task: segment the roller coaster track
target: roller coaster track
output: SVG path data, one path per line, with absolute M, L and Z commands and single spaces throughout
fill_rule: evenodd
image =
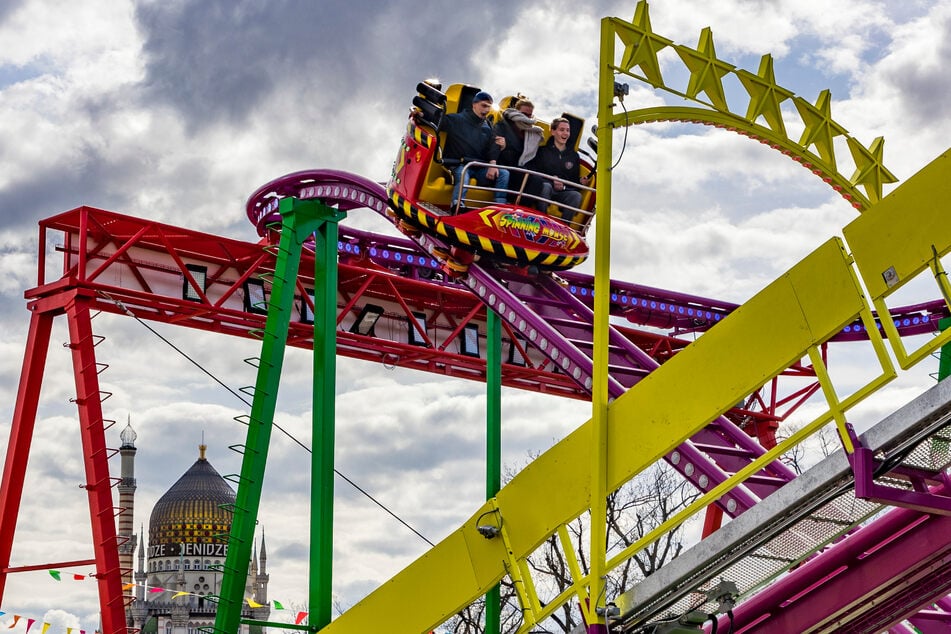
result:
M 525 277 L 508 269 L 472 265 L 464 283 L 486 306 L 501 316 L 513 334 L 536 348 L 561 373 L 569 377 L 579 389 L 590 394 L 593 365 L 593 310 L 562 284 L 547 275 Z M 690 439 L 670 452 L 666 459 L 703 492 L 710 490 L 763 454 L 765 450 L 726 416 L 721 416 Z M 341 200 L 377 200 L 386 195 L 378 185 L 355 176 L 327 170 L 310 170 L 285 176 L 261 187 L 249 198 L 248 215 L 261 234 L 276 223 L 274 200 L 290 195 L 300 199 L 316 198 L 331 204 L 339 204 Z M 612 328 L 610 332 L 610 396 L 615 399 L 661 365 L 621 332 Z M 746 510 L 794 477 L 793 471 L 779 461 L 773 461 L 748 478 L 744 486 L 739 487 L 717 502 L 728 515 L 734 516 Z M 717 321 L 723 313 L 714 313 L 699 306 L 688 307 L 676 306 L 676 313 L 684 312 L 686 320 L 698 321 L 695 314 L 703 313 L 699 321 L 709 320 L 708 326 Z M 417 238 L 423 253 L 445 246 L 425 234 Z M 661 302 L 666 313 L 669 302 Z M 618 297 L 618 307 L 626 304 Z
M 611 453 L 611 487 L 616 487 L 662 456 L 688 450 L 683 436 L 695 436 L 711 425 L 723 425 L 719 418 L 709 419 L 709 412 L 724 411 L 806 354 L 821 368 L 820 347 L 859 319 L 881 353 L 880 327 L 888 333 L 888 324 L 878 325 L 859 285 L 852 259 L 877 263 L 885 256 L 901 267 L 900 280 L 908 280 L 931 266 L 940 279 L 940 257 L 951 247 L 943 242 L 949 228 L 929 217 L 924 205 L 916 211 L 905 211 L 902 191 L 910 187 L 915 198 L 938 186 L 936 177 L 948 157 L 941 157 L 923 176 L 895 192 L 895 204 L 881 204 L 847 227 L 846 234 L 853 236 L 851 257 L 839 239 L 831 239 L 788 273 L 660 366 L 625 344 L 617 333 L 611 334 L 612 366 L 621 365 L 620 355 L 630 368 L 610 388 L 616 397 L 610 408 L 610 433 L 613 446 L 639 446 L 641 456 L 628 455 L 622 448 Z M 403 613 L 407 631 L 424 631 L 435 626 L 483 593 L 505 575 L 529 586 L 527 558 L 546 539 L 585 510 L 589 495 L 583 467 L 572 456 L 589 456 L 589 422 L 531 464 L 463 526 L 423 558 L 329 625 L 328 631 L 359 632 L 371 627 L 377 615 L 395 610 L 418 594 L 437 599 L 415 605 L 411 615 Z M 533 284 L 500 273 L 500 270 L 474 267 L 466 284 L 491 308 L 497 311 L 513 330 L 537 343 L 552 362 L 583 386 L 588 385 L 589 358 L 580 351 L 590 348 L 589 317 L 575 301 L 553 301 L 562 285 L 544 278 Z M 264 211 L 255 219 L 260 226 L 268 224 L 266 197 L 295 196 L 325 200 L 331 192 L 372 191 L 372 184 L 355 182 L 355 177 L 313 172 L 299 173 L 266 185 L 253 196 L 248 208 Z M 733 456 L 739 464 L 707 490 L 701 500 L 704 503 L 739 496 L 735 484 L 774 462 L 780 448 L 746 454 L 734 448 Z M 691 371 L 723 364 L 740 343 L 747 352 L 729 378 L 712 379 L 692 403 L 672 403 L 675 387 Z M 911 249 L 886 256 L 874 250 L 894 243 L 883 244 L 878 232 L 900 204 L 903 213 L 917 214 L 922 225 L 935 232 L 908 231 L 916 239 L 905 243 Z M 896 375 L 884 353 L 882 374 L 847 398 L 840 399 L 829 385 L 823 385 L 831 409 L 809 427 L 834 420 L 844 426 L 844 412 Z M 531 617 L 526 619 L 526 628 L 546 617 L 567 596 L 542 605 L 537 597 L 527 596 Z M 475 528 L 480 518 L 494 515 L 499 521 L 502 540 L 484 540 Z M 907 355 L 899 342 L 897 349 L 900 360 L 919 359 L 947 339 L 946 335 L 934 338 L 926 349 Z M 767 313 L 783 315 L 774 332 L 792 334 L 777 341 L 762 325 Z M 571 327 L 566 333 L 541 328 L 540 323 L 556 323 L 572 310 Z M 873 301 L 879 306 L 892 287 L 875 286 L 875 277 L 865 276 L 866 285 L 879 291 Z M 538 501 L 538 486 L 562 492 L 557 500 Z M 643 438 L 633 421 L 652 421 L 651 434 Z M 711 458 L 720 453 L 708 443 L 701 444 Z M 457 582 L 448 583 L 442 571 L 453 570 Z M 421 247 L 431 247 L 430 238 L 421 237 Z M 773 480 L 773 490 L 791 479 Z M 573 591 L 580 602 L 583 594 L 577 586 Z M 545 316 L 544 321 L 537 319 L 537 309 Z

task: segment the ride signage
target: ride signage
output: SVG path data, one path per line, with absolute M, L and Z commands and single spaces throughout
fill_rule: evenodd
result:
M 148 550 L 148 558 L 177 557 L 181 556 L 186 557 L 213 557 L 222 558 L 226 557 L 228 548 L 227 543 L 164 543 L 150 546 Z

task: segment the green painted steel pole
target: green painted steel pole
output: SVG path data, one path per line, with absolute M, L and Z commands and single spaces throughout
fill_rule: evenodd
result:
M 314 382 L 312 420 L 314 444 L 312 462 L 311 493 L 310 608 L 309 623 L 319 629 L 331 624 L 332 615 L 333 521 L 335 445 L 336 330 L 338 277 L 337 258 L 338 223 L 345 213 L 326 208 L 333 213 L 323 217 L 324 221 L 315 233 L 314 310 L 313 378 Z
M 501 335 L 500 317 L 493 311 L 487 308 L 486 349 L 487 430 L 486 437 L 486 498 L 491 500 L 501 489 Z M 496 585 L 485 595 L 485 634 L 501 634 L 501 599 L 500 586 Z
M 289 326 L 294 305 L 296 284 L 302 247 L 305 240 L 327 220 L 338 222 L 343 213 L 315 201 L 299 201 L 293 198 L 285 198 L 280 201 L 282 227 L 259 361 L 233 516 L 214 631 L 223 634 L 232 634 L 239 631 L 245 588 L 262 490 L 265 468 Z
M 951 375 L 951 344 L 946 344 L 940 348 L 938 376 L 939 382 Z M 941 332 L 945 331 L 949 327 L 951 327 L 951 317 L 947 317 L 939 320 L 938 325 Z

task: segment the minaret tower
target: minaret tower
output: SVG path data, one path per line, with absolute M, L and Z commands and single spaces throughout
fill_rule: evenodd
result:
M 137 541 L 137 536 L 133 533 L 134 495 L 136 488 L 136 481 L 134 475 L 134 460 L 136 452 L 135 442 L 137 435 L 131 426 L 130 416 L 127 425 L 120 434 L 121 477 L 118 487 L 120 511 L 118 517 L 117 534 L 120 566 L 122 573 L 122 584 L 126 585 L 133 582 L 133 567 Z
M 147 574 L 145 568 L 145 541 L 144 539 L 139 543 L 138 552 L 137 570 L 135 574 L 135 600 L 132 604 L 130 611 L 132 617 L 132 621 L 131 625 L 134 631 L 142 631 L 147 615 L 147 605 L 145 601 L 145 589 L 147 582 Z M 140 535 L 144 535 L 144 528 L 140 526 Z

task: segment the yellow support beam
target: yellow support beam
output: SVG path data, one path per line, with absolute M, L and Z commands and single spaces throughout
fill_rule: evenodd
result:
M 608 406 L 608 489 L 612 491 L 657 460 L 745 396 L 800 358 L 808 349 L 829 339 L 866 308 L 849 258 L 838 238 L 830 240 L 704 335 Z M 464 525 L 322 631 L 337 633 L 361 634 L 379 626 L 381 615 L 397 615 L 404 631 L 428 631 L 476 599 L 503 577 L 509 557 L 526 558 L 562 526 L 586 511 L 590 498 L 590 463 L 594 426 L 588 421 L 525 468 L 489 502 L 476 511 Z M 486 539 L 477 532 L 477 523 L 498 510 L 507 539 Z
M 948 279 L 940 260 L 951 248 L 951 149 L 913 176 L 864 214 L 846 226 L 843 231 L 871 300 L 880 316 L 888 314 L 887 298 L 928 269 L 932 270 L 939 293 L 949 301 Z M 908 368 L 951 340 L 951 329 L 909 353 L 892 320 L 886 318 L 879 320 L 902 368 Z

